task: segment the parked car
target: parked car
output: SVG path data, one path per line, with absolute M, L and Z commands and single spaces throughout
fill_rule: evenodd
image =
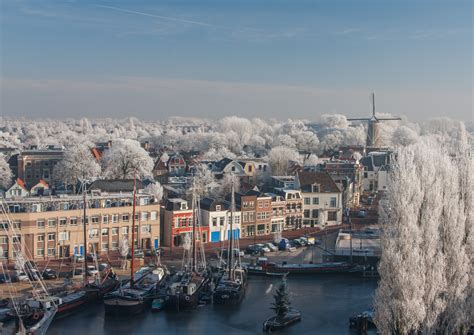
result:
M 144 258 L 144 254 L 143 250 L 139 249 L 135 249 L 137 250 L 134 250 L 134 254 L 135 258 Z M 127 256 L 128 259 L 131 259 L 132 255 L 131 254 L 131 250 L 130 250 Z
M 32 268 L 31 269 L 27 269 L 27 275 L 29 279 L 29 280 L 34 281 L 40 280 L 42 277 L 41 273 L 36 269 Z
M 19 282 L 20 281 L 29 281 L 29 277 L 28 276 L 25 272 L 21 271 L 17 271 L 15 275 Z
M 71 262 L 84 262 L 84 257 L 81 255 L 79 254 L 75 254 L 71 256 Z
M 361 211 L 360 209 L 357 215 L 358 218 L 365 218 L 367 214 L 367 211 L 365 209 L 361 209 Z
M 257 244 L 256 246 L 262 251 L 265 253 L 270 252 L 272 251 L 269 248 L 263 244 Z
M 375 199 L 371 196 L 369 196 L 367 200 L 367 204 L 372 205 L 372 204 L 374 200 Z
M 88 265 L 87 268 L 87 272 L 89 276 L 94 276 L 98 275 L 99 272 L 94 265 Z
M 265 246 L 269 248 L 271 250 L 269 251 L 275 252 L 273 251 L 278 251 L 278 247 L 274 245 L 275 244 L 268 242 L 270 243 L 265 243 Z
M 288 250 L 289 246 L 290 248 L 289 240 L 285 238 L 282 238 L 279 243 L 278 245 L 278 249 L 284 251 L 284 250 Z
M 259 253 L 258 247 L 257 247 L 254 245 L 248 245 L 246 249 L 245 248 L 245 253 L 252 255 L 255 255 Z
M 76 279 L 83 276 L 83 270 L 79 268 L 77 268 L 72 270 L 68 273 L 67 277 Z
M 290 240 L 290 245 L 297 248 L 302 247 L 303 245 L 299 239 L 292 239 L 294 240 Z
M 12 278 L 10 277 L 5 274 L 0 274 L 0 284 L 4 283 L 8 283 L 12 282 Z
M 242 256 L 245 254 L 237 248 L 234 248 L 234 258 L 239 258 L 237 257 Z M 228 249 L 223 249 L 222 252 L 221 256 L 224 260 L 228 258 L 228 253 L 229 253 Z
M 56 279 L 57 277 L 57 272 L 49 268 L 48 268 L 44 270 L 42 274 L 43 279 L 47 280 L 52 279 Z

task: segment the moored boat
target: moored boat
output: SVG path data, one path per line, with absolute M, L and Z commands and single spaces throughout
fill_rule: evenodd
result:
M 157 287 L 162 280 L 166 277 L 167 273 L 166 269 L 161 266 L 156 267 L 145 267 L 139 270 L 136 274 L 136 279 L 114 291 L 105 295 L 103 299 L 106 313 L 108 315 L 120 316 L 123 315 L 132 315 L 140 313 L 149 308 L 156 294 Z

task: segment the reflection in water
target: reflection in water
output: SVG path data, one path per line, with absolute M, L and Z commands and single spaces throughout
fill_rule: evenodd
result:
M 241 305 L 224 308 L 220 306 L 204 306 L 192 311 L 178 313 L 174 312 L 147 313 L 129 318 L 113 318 L 105 317 L 103 307 L 99 305 L 91 307 L 71 317 L 55 321 L 47 335 L 104 334 L 169 334 L 204 334 L 208 335 L 219 334 L 231 335 L 236 334 L 257 334 L 262 332 L 262 322 L 273 313 L 270 309 L 273 300 L 274 287 L 281 281 L 278 277 L 249 277 L 249 283 L 245 297 Z M 348 319 L 351 314 L 361 311 L 370 307 L 374 291 L 376 287 L 376 280 L 341 276 L 299 277 L 289 275 L 288 279 L 289 289 L 293 306 L 301 310 L 303 314 L 302 321 L 278 334 L 350 334 L 348 327 Z

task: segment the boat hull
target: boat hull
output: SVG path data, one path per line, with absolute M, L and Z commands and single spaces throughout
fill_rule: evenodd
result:
M 115 316 L 134 315 L 142 313 L 146 310 L 151 306 L 152 299 L 150 298 L 145 299 L 141 300 L 128 300 L 120 298 L 112 298 L 104 301 L 105 313 L 108 315 Z

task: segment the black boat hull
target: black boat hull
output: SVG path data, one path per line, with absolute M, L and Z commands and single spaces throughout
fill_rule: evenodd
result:
M 213 295 L 213 301 L 215 304 L 222 305 L 234 305 L 238 304 L 242 301 L 245 294 L 245 289 L 243 288 L 237 291 L 229 291 L 225 290 L 219 291 L 215 291 Z
M 146 299 L 140 300 L 127 300 L 119 298 L 112 298 L 104 301 L 105 313 L 111 316 L 117 316 L 134 315 L 142 313 L 147 310 L 151 306 L 152 302 L 152 297 Z

